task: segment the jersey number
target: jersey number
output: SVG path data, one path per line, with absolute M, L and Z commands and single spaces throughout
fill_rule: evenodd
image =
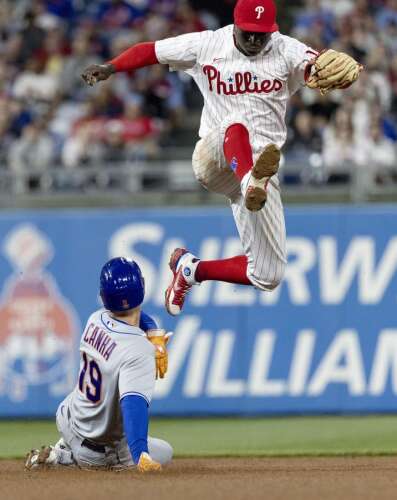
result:
M 88 400 L 94 403 L 98 403 L 101 399 L 101 395 L 102 375 L 98 365 L 94 360 L 89 360 L 87 355 L 83 352 L 83 366 L 79 376 L 79 388 L 81 392 L 85 394 Z M 87 383 L 85 380 L 88 369 L 89 380 Z

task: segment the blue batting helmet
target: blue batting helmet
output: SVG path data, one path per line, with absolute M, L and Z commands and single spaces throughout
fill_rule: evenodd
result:
M 145 292 L 144 279 L 137 263 L 131 260 L 122 257 L 118 257 L 110 260 L 103 266 L 100 277 L 100 294 L 105 308 L 111 311 L 120 312 L 137 307 L 143 302 Z

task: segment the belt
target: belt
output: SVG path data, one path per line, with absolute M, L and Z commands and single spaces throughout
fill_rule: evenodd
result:
M 84 439 L 81 444 L 82 447 L 85 447 L 95 452 L 101 453 L 105 454 L 106 452 L 105 446 L 98 444 L 95 443 L 86 439 Z

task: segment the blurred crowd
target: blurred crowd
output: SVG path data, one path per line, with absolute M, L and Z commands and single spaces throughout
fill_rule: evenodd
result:
M 188 2 L 175 0 L 105 0 L 101 1 L 65 0 L 0 0 L 0 168 L 13 171 L 19 179 L 14 185 L 17 193 L 35 188 L 50 189 L 51 178 L 42 174 L 57 165 L 65 169 L 84 166 L 113 165 L 159 157 L 161 148 L 165 144 L 173 129 L 180 127 L 186 111 L 185 100 L 186 86 L 177 74 L 168 72 L 168 68 L 159 65 L 141 70 L 132 75 L 124 74 L 92 89 L 85 85 L 79 75 L 88 64 L 105 62 L 137 42 L 164 38 L 184 32 L 197 31 L 216 26 L 216 17 L 195 12 Z
M 358 189 L 369 190 L 378 185 L 385 185 L 397 181 L 397 96 L 397 0 L 306 0 L 297 12 L 290 34 L 317 49 L 331 48 L 349 53 L 364 65 L 365 69 L 360 78 L 349 90 L 333 92 L 324 97 L 305 88 L 294 97 L 290 112 L 290 130 L 287 154 L 288 160 L 303 165 L 296 179 L 291 176 L 291 182 L 342 183 L 354 180 Z
M 33 189 L 44 190 L 54 188 L 52 177 L 44 174 L 54 168 L 70 172 L 84 167 L 130 165 L 139 160 L 161 159 L 164 151 L 172 142 L 193 112 L 188 98 L 194 91 L 190 80 L 159 65 L 122 75 L 92 89 L 84 85 L 80 73 L 89 64 L 108 60 L 133 44 L 142 41 L 159 39 L 186 32 L 219 28 L 221 21 L 216 11 L 232 13 L 233 0 L 221 0 L 212 8 L 213 2 L 176 0 L 0 0 L 0 171 L 14 173 L 13 189 L 18 193 Z M 334 92 L 325 97 L 304 88 L 293 98 L 288 115 L 290 129 L 285 154 L 285 182 L 324 184 L 348 182 L 358 176 L 364 187 L 396 181 L 397 175 L 396 143 L 397 139 L 397 0 L 306 0 L 288 3 L 288 11 L 294 13 L 289 33 L 319 50 L 329 47 L 348 52 L 366 67 L 359 82 L 346 92 Z M 67 188 L 68 182 L 64 181 L 60 187 Z

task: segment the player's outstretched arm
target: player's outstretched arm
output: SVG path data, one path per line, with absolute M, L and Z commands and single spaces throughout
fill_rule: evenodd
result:
M 133 71 L 137 69 L 159 63 L 156 54 L 154 42 L 146 42 L 134 45 L 110 61 L 104 64 L 95 64 L 88 67 L 84 70 L 81 76 L 86 83 L 91 86 L 100 81 L 107 80 L 113 73 Z

